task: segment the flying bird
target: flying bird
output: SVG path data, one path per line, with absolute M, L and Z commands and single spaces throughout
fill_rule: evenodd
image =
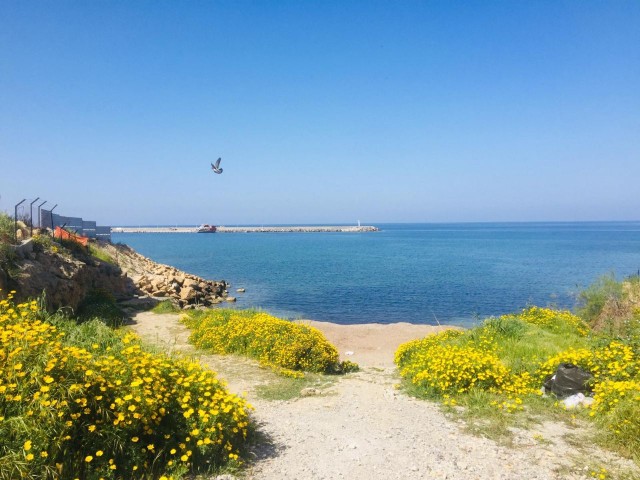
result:
M 219 157 L 215 163 L 211 163 L 211 167 L 213 171 L 217 174 L 221 174 L 223 171 L 223 169 L 219 167 L 221 160 Z

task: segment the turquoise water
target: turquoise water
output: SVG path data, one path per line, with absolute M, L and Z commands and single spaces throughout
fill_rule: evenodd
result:
M 114 234 L 112 240 L 128 244 L 147 257 L 209 279 L 223 279 L 231 283 L 230 293 L 243 286 L 247 293 L 237 295 L 239 308 L 256 307 L 285 318 L 305 318 L 346 324 L 400 322 L 469 325 L 482 318 L 516 311 L 530 304 L 573 308 L 578 292 L 600 276 L 612 272 L 620 278 L 637 273 L 640 268 L 640 222 L 611 223 L 434 224 L 378 224 L 380 232 L 356 234 L 351 233 L 151 234 Z

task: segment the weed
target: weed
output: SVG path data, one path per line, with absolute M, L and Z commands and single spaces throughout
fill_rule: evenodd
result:
M 169 300 L 165 300 L 156 304 L 151 310 L 152 312 L 157 314 L 176 313 L 180 311 L 180 310 L 174 303 Z
M 90 242 L 87 247 L 90 255 L 100 260 L 113 265 L 117 265 L 117 262 L 106 252 L 100 248 L 94 243 Z
M 281 377 L 277 380 L 257 387 L 256 391 L 259 397 L 266 400 L 275 401 L 285 401 L 300 397 L 303 390 L 307 388 L 313 388 L 321 390 L 334 383 L 335 379 L 328 377 L 315 374 L 308 374 L 303 378 L 293 378 Z
M 117 327 L 123 324 L 125 316 L 124 312 L 116 305 L 115 299 L 111 293 L 105 290 L 98 289 L 92 291 L 86 295 L 79 305 L 77 311 L 77 317 L 80 322 L 84 322 L 93 319 L 98 319 L 110 326 Z

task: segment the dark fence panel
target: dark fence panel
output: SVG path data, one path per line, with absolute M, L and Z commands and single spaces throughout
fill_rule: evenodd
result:
M 79 217 L 70 217 L 57 214 L 45 209 L 41 209 L 40 226 L 43 228 L 48 228 L 53 229 L 58 226 L 63 227 L 80 235 L 107 241 L 111 241 L 111 226 L 97 226 L 95 221 L 85 221 Z

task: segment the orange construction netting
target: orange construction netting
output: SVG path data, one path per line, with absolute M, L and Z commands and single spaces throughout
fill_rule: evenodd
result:
M 84 236 L 80 236 L 69 232 L 57 226 L 54 231 L 54 236 L 55 238 L 72 240 L 84 246 L 86 246 L 89 238 Z

